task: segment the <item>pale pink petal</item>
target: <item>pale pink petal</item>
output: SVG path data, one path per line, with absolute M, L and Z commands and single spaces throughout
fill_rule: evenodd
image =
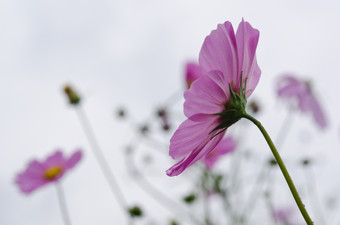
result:
M 310 99 L 309 106 L 310 104 L 310 109 L 313 115 L 315 121 L 318 126 L 323 129 L 327 127 L 327 122 L 326 117 L 319 103 L 315 97 L 314 95 L 310 95 Z
M 233 139 L 232 137 L 225 137 L 227 138 L 223 138 L 209 154 L 203 159 L 203 163 L 207 166 L 207 168 L 211 169 L 213 166 L 221 156 L 231 152 L 236 148 L 236 143 Z
M 52 155 L 51 155 L 47 158 L 43 164 L 46 167 L 44 168 L 48 168 L 56 166 L 63 166 L 65 164 L 66 160 L 63 155 L 61 151 L 57 150 L 59 151 L 57 151 Z
M 294 97 L 303 95 L 306 90 L 305 85 L 291 75 L 283 75 L 278 79 L 278 83 L 277 94 L 282 97 Z
M 209 135 L 209 134 L 218 124 L 217 120 L 219 116 L 204 114 L 195 114 L 197 115 L 188 119 L 181 124 L 172 137 L 170 141 L 169 154 L 173 159 L 177 159 L 183 157 L 188 154 L 201 144 L 202 140 L 206 139 Z
M 224 76 L 227 83 L 231 82 L 235 74 L 239 73 L 238 72 L 238 60 L 236 46 L 236 41 L 234 31 L 231 23 L 227 21 L 223 24 L 219 24 L 216 30 L 214 30 L 206 37 L 201 49 L 199 56 L 199 63 L 202 69 L 205 73 L 215 70 L 221 71 Z
M 249 23 L 242 20 L 238 27 L 236 35 L 237 48 L 238 60 L 238 73 L 234 75 L 233 80 L 234 84 L 233 89 L 237 91 L 240 85 L 239 83 L 241 74 L 242 74 L 243 81 L 250 79 L 250 83 L 246 82 L 249 87 L 247 87 L 247 91 L 251 93 L 254 89 L 257 84 L 260 77 L 261 72 L 257 63 L 255 54 L 259 37 L 259 31 L 253 28 Z
M 40 187 L 44 185 L 50 181 L 43 179 L 43 176 L 39 177 L 33 176 L 28 175 L 30 174 L 19 174 L 16 179 L 16 183 L 19 187 L 22 192 L 26 194 L 28 194 Z
M 227 94 L 225 89 L 224 91 L 220 86 L 221 84 L 216 83 L 217 77 L 222 76 L 220 72 L 214 71 L 210 71 L 212 72 L 207 75 L 202 76 L 193 83 L 189 90 L 185 91 L 184 95 L 185 99 L 184 108 L 184 114 L 189 117 L 197 113 L 201 113 L 212 114 L 220 112 L 223 110 L 224 105 L 228 100 Z
M 176 176 L 183 172 L 186 168 L 190 166 L 199 160 L 203 159 L 206 155 L 210 153 L 220 141 L 223 137 L 225 133 L 225 131 L 217 135 L 217 133 L 216 132 L 212 134 L 205 137 L 198 146 L 194 149 L 184 158 L 169 169 L 166 172 L 168 176 Z
M 200 67 L 197 63 L 191 63 L 191 62 L 186 64 L 186 68 L 185 77 L 187 85 L 187 88 L 190 88 L 191 84 L 197 79 L 203 75 L 203 73 Z
M 28 165 L 27 168 L 24 173 L 29 174 L 35 176 L 39 176 L 44 173 L 45 168 L 44 165 L 36 160 L 31 161 Z
M 255 56 L 253 63 L 252 67 L 251 67 L 247 78 L 246 85 L 246 96 L 247 98 L 252 94 L 256 87 L 259 81 L 261 75 L 261 71 L 257 63 L 257 60 Z
M 79 150 L 74 153 L 72 155 L 67 161 L 65 167 L 65 169 L 70 169 L 72 168 L 81 160 L 82 156 L 82 152 L 83 151 Z
M 48 182 L 44 179 L 44 174 L 45 170 L 44 166 L 39 162 L 35 160 L 30 162 L 26 170 L 23 172 L 17 175 L 15 182 L 19 187 L 22 192 L 28 194 L 39 187 L 44 185 Z

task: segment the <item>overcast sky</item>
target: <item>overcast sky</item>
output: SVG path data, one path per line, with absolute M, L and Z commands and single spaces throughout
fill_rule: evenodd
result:
M 62 85 L 71 83 L 83 95 L 83 105 L 90 119 L 100 143 L 125 191 L 129 202 L 150 201 L 150 210 L 158 204 L 147 198 L 136 200 L 141 194 L 133 188 L 132 181 L 128 177 L 124 163 L 123 148 L 132 138 L 129 128 L 114 117 L 114 110 L 123 104 L 139 122 L 145 118 L 168 97 L 177 91 L 184 90 L 183 73 L 185 62 L 197 59 L 203 40 L 217 25 L 227 20 L 231 21 L 235 29 L 243 18 L 260 31 L 260 37 L 257 53 L 258 63 L 262 71 L 262 76 L 254 95 L 271 114 L 261 118 L 274 137 L 277 132 L 276 123 L 282 122 L 286 110 L 275 101 L 274 86 L 277 75 L 289 71 L 310 80 L 326 112 L 330 125 L 328 130 L 324 133 L 317 130 L 310 117 L 296 115 L 294 124 L 296 132 L 289 135 L 294 141 L 294 136 L 302 136 L 312 143 L 307 147 L 313 156 L 319 157 L 321 162 L 320 183 L 330 183 L 319 188 L 326 194 L 339 188 L 338 170 L 340 109 L 339 103 L 340 15 L 340 5 L 339 1 L 291 0 L 273 1 L 257 0 L 234 1 L 222 0 L 201 1 L 195 0 L 128 0 L 124 1 L 110 0 L 0 0 L 0 101 L 1 105 L 0 120 L 0 225 L 58 225 L 62 223 L 55 191 L 52 185 L 45 187 L 29 196 L 22 195 L 13 183 L 15 174 L 24 169 L 29 159 L 42 159 L 59 147 L 69 154 L 81 147 L 86 152 L 83 161 L 62 180 L 69 203 L 73 224 L 89 225 L 124 224 L 126 220 L 108 189 L 90 150 L 74 109 L 68 105 L 62 91 Z M 180 184 L 184 177 L 167 179 L 164 171 L 174 163 L 170 158 L 162 156 L 161 162 L 150 171 L 152 178 L 161 180 L 163 186 Z M 165 210 L 161 215 L 169 215 Z M 179 103 L 178 111 L 182 110 Z M 294 143 L 299 147 L 303 145 Z

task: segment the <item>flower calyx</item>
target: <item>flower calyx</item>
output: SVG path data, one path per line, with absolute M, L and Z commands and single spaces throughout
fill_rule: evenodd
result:
M 230 97 L 229 101 L 225 104 L 224 109 L 223 111 L 215 114 L 220 116 L 220 122 L 218 126 L 214 128 L 211 132 L 222 129 L 222 131 L 223 131 L 235 123 L 239 120 L 245 115 L 247 114 L 245 109 L 246 107 L 247 99 L 245 93 L 246 87 L 243 87 L 242 77 L 241 75 L 239 92 L 238 93 L 233 90 L 231 86 L 231 84 L 229 84 Z

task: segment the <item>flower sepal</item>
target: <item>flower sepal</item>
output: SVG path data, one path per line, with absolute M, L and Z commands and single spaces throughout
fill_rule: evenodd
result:
M 211 132 L 222 129 L 224 130 L 226 129 L 235 123 L 243 117 L 246 113 L 245 109 L 246 107 L 247 100 L 244 89 L 245 90 L 247 88 L 243 88 L 242 79 L 242 75 L 241 77 L 239 93 L 236 93 L 232 88 L 230 84 L 229 83 L 230 98 L 226 105 L 225 104 L 225 108 L 226 109 L 221 112 L 214 114 L 220 116 L 220 122 L 218 126 L 214 128 Z

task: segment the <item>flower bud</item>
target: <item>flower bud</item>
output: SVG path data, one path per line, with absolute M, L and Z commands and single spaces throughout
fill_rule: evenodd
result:
M 65 85 L 64 87 L 64 91 L 68 97 L 69 101 L 69 103 L 75 105 L 79 104 L 80 100 L 80 98 L 78 94 L 68 85 Z

